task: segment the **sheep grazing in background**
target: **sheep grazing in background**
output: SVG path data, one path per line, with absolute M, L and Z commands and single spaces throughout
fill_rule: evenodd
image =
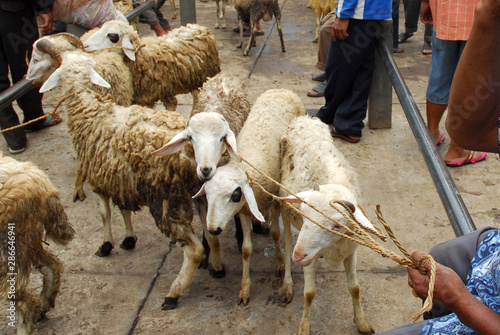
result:
M 26 79 L 31 81 L 35 86 L 41 86 L 47 79 L 60 65 L 64 56 L 68 52 L 78 52 L 83 53 L 83 44 L 80 39 L 73 35 L 68 33 L 61 33 L 40 38 L 34 43 L 32 56 L 29 65 Z M 93 53 L 92 56 L 97 64 L 96 71 L 110 84 L 111 88 L 104 88 L 96 85 L 94 89 L 97 93 L 104 96 L 109 94 L 109 97 L 117 104 L 126 107 L 132 105 L 134 93 L 132 83 L 132 74 L 129 68 L 125 63 L 120 50 L 104 50 L 100 52 Z M 83 187 L 84 180 L 81 171 L 77 171 L 73 201 L 83 201 L 86 197 Z
M 220 72 L 220 62 L 216 39 L 208 28 L 195 24 L 189 24 L 173 30 L 169 34 L 158 37 L 139 37 L 138 33 L 129 25 L 121 21 L 113 20 L 107 22 L 95 33 L 85 41 L 85 51 L 90 52 L 109 48 L 118 47 L 123 53 L 126 62 L 132 71 L 135 103 L 151 107 L 160 99 L 168 110 L 175 110 L 177 105 L 176 94 L 193 93 L 193 109 L 196 105 L 199 89 L 207 79 L 214 76 Z
M 178 298 L 183 295 L 203 257 L 203 246 L 194 233 L 191 224 L 193 217 L 192 196 L 200 186 L 200 182 L 196 175 L 196 166 L 192 146 L 188 145 L 178 153 L 162 158 L 153 155 L 152 152 L 164 145 L 186 126 L 186 120 L 177 112 L 162 112 L 136 105 L 126 107 L 118 106 L 107 97 L 100 96 L 90 89 L 95 85 L 109 86 L 94 70 L 95 62 L 90 55 L 83 53 L 69 53 L 64 58 L 62 64 L 47 80 L 39 91 L 44 92 L 61 84 L 63 94 L 74 93 L 65 99 L 68 116 L 67 124 L 73 148 L 76 154 L 79 169 L 88 181 L 92 189 L 100 197 L 100 207 L 104 228 L 104 240 L 96 254 L 100 256 L 108 256 L 114 245 L 111 229 L 110 199 L 120 210 L 126 224 L 126 236 L 121 245 L 122 249 L 134 249 L 137 239 L 133 231 L 131 220 L 131 211 L 139 211 L 141 206 L 147 205 L 159 229 L 174 242 L 180 242 L 184 252 L 184 261 L 179 275 L 172 284 L 164 304 L 167 309 L 175 308 Z
M 275 242 L 276 252 L 275 256 L 277 262 L 276 271 L 279 276 L 283 269 L 283 257 L 279 243 L 279 205 L 272 198 L 257 187 L 252 188 L 247 177 L 247 172 L 252 180 L 262 185 L 265 189 L 273 194 L 278 194 L 278 187 L 245 163 L 232 159 L 228 164 L 218 167 L 211 179 L 205 182 L 196 196 L 206 195 L 208 203 L 207 222 L 207 230 L 214 235 L 218 235 L 227 228 L 228 223 L 234 215 L 239 214 L 242 223 L 243 235 L 242 253 L 243 257 L 243 271 L 241 288 L 238 299 L 238 303 L 248 304 L 251 284 L 250 275 L 250 259 L 252 251 L 252 246 L 250 230 L 252 216 L 261 221 L 266 221 L 261 212 L 271 216 L 271 233 Z M 296 117 L 305 114 L 305 109 L 299 97 L 293 92 L 283 89 L 275 89 L 267 91 L 260 95 L 252 107 L 250 114 L 237 139 L 238 150 L 239 154 L 263 172 L 275 180 L 280 181 L 280 140 L 290 122 Z
M 60 288 L 63 266 L 57 257 L 44 247 L 44 234 L 58 244 L 66 245 L 74 236 L 74 231 L 67 218 L 57 190 L 51 183 L 46 174 L 30 163 L 22 163 L 7 157 L 2 157 L 0 152 L 0 235 L 1 239 L 0 248 L 0 296 L 7 301 L 9 314 L 8 319 L 17 329 L 17 334 L 34 334 L 37 321 L 45 316 L 47 312 L 55 306 L 55 300 Z M 39 299 L 35 297 L 28 288 L 32 267 L 39 269 L 43 276 L 43 283 Z
M 248 55 L 251 48 L 254 44 L 257 31 L 257 22 L 262 19 L 266 22 L 271 20 L 274 15 L 281 44 L 282 52 L 286 52 L 284 44 L 281 23 L 281 11 L 277 0 L 233 0 L 234 6 L 238 14 L 240 33 L 240 42 L 237 48 L 242 48 L 243 40 L 243 16 L 250 14 L 250 20 L 251 34 L 246 48 L 243 53 L 244 57 Z
M 309 3 L 310 7 L 314 9 L 315 12 L 317 17 L 316 24 L 316 30 L 315 37 L 313 41 L 313 43 L 317 43 L 319 39 L 319 31 L 321 27 L 320 26 L 322 18 L 330 12 L 335 10 L 338 2 L 338 0 L 310 0 Z
M 281 182 L 283 186 L 334 219 L 348 226 L 346 219 L 330 205 L 330 200 L 338 200 L 348 204 L 357 220 L 363 225 L 375 229 L 357 206 L 358 190 L 356 174 L 345 158 L 333 143 L 328 126 L 316 118 L 305 116 L 294 119 L 281 142 L 282 156 Z M 302 335 L 309 334 L 310 323 L 309 319 L 311 306 L 316 292 L 314 280 L 317 260 L 322 255 L 329 264 L 336 267 L 343 262 L 346 271 L 348 288 L 352 299 L 354 310 L 354 321 L 358 327 L 358 331 L 363 334 L 370 334 L 375 332 L 364 315 L 359 295 L 359 286 L 356 275 L 356 243 L 339 237 L 323 229 L 283 204 L 281 210 L 284 225 L 285 259 L 285 276 L 283 287 L 285 301 L 291 301 L 293 294 L 290 257 L 292 244 L 291 223 L 300 231 L 293 253 L 293 261 L 304 267 L 304 310 L 298 334 Z M 299 209 L 308 216 L 328 227 L 341 232 L 345 230 L 302 202 Z M 285 196 L 282 200 L 294 203 L 301 202 L 281 189 L 280 195 Z

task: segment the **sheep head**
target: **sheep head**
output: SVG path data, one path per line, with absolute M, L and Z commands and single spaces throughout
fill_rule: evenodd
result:
M 62 61 L 62 54 L 69 51 L 79 50 L 83 50 L 83 43 L 74 35 L 67 33 L 62 33 L 40 38 L 33 44 L 33 50 L 28 69 L 26 79 L 31 81 L 35 85 L 40 86 L 60 65 Z
M 260 212 L 252 189 L 248 181 L 246 174 L 240 167 L 235 164 L 230 163 L 217 169 L 213 177 L 209 180 L 205 182 L 200 190 L 193 198 L 206 195 L 208 205 L 206 221 L 208 230 L 212 235 L 217 235 L 226 229 L 228 223 L 234 215 L 240 211 L 246 204 L 254 217 L 260 221 L 266 221 Z
M 46 92 L 56 87 L 59 83 L 69 81 L 73 82 L 83 80 L 86 78 L 92 83 L 103 87 L 110 88 L 110 85 L 95 71 L 96 63 L 92 58 L 92 57 L 84 53 L 77 54 L 75 53 L 68 53 L 62 60 L 60 67 L 55 70 L 45 82 L 40 89 L 40 93 Z
M 86 52 L 90 52 L 116 47 L 122 47 L 124 53 L 130 60 L 135 61 L 135 48 L 134 44 L 137 45 L 139 38 L 138 34 L 134 31 L 133 27 L 126 23 L 118 20 L 112 20 L 103 24 L 101 28 L 86 40 L 84 44 L 84 49 Z
M 173 138 L 164 146 L 153 153 L 158 156 L 161 156 L 174 153 L 182 149 L 185 144 L 191 141 L 195 152 L 195 157 L 197 164 L 197 173 L 200 180 L 205 181 L 210 179 L 214 174 L 220 159 L 226 149 L 232 158 L 238 159 L 236 147 L 236 139 L 234 134 L 230 128 L 228 123 L 221 114 L 214 112 L 205 112 L 193 115 L 189 121 L 186 129 L 182 131 Z

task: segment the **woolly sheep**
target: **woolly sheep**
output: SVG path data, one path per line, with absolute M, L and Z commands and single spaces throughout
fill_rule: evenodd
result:
M 126 226 L 126 237 L 120 246 L 124 249 L 133 249 L 137 239 L 133 231 L 131 220 L 131 211 L 137 211 L 142 206 L 147 205 L 159 229 L 175 243 L 179 241 L 184 248 L 184 260 L 180 274 L 171 286 L 164 303 L 164 309 L 175 308 L 178 298 L 183 295 L 203 257 L 203 247 L 191 226 L 193 211 L 191 195 L 200 187 L 200 182 L 196 176 L 196 166 L 191 145 L 185 147 L 182 151 L 164 158 L 156 157 L 151 153 L 167 142 L 181 130 L 185 128 L 186 120 L 176 112 L 164 113 L 137 105 L 126 107 L 116 105 L 109 98 L 100 96 L 90 89 L 94 84 L 107 86 L 106 82 L 94 71 L 95 61 L 87 54 L 70 53 L 64 58 L 62 64 L 47 80 L 40 91 L 45 92 L 61 83 L 64 92 L 76 92 L 66 100 L 68 115 L 67 123 L 72 144 L 76 154 L 79 169 L 88 181 L 93 191 L 99 195 L 101 214 L 104 226 L 104 241 L 97 252 L 98 256 L 108 256 L 113 248 L 113 238 L 111 233 L 109 200 L 119 207 Z
M 197 176 L 203 181 L 208 180 L 213 176 L 223 154 L 227 150 L 232 157 L 237 157 L 236 139 L 250 112 L 250 104 L 242 82 L 234 76 L 221 73 L 205 82 L 199 96 L 199 101 L 190 118 L 187 128 L 178 134 L 155 154 L 162 155 L 175 153 L 190 141 L 193 145 L 197 164 Z
M 213 77 L 220 72 L 220 62 L 216 40 L 208 28 L 195 24 L 189 24 L 173 30 L 169 34 L 158 37 L 148 37 L 140 38 L 137 32 L 129 25 L 121 21 L 113 20 L 107 22 L 85 42 L 85 51 L 90 52 L 115 47 L 121 48 L 126 62 L 132 71 L 135 102 L 145 106 L 152 106 L 160 99 L 168 110 L 175 110 L 177 103 L 175 95 L 185 93 L 193 93 L 193 109 L 197 102 L 198 90 L 209 77 Z
M 338 0 L 310 0 L 309 3 L 310 7 L 313 8 L 316 14 L 316 30 L 314 39 L 312 43 L 317 43 L 319 39 L 319 33 L 321 21 L 324 16 L 331 12 L 335 10 L 338 2 Z
M 63 265 L 57 257 L 44 247 L 44 234 L 58 244 L 66 245 L 74 236 L 74 231 L 68 220 L 57 189 L 52 185 L 46 174 L 30 163 L 22 163 L 7 157 L 2 157 L 0 152 L 0 234 L 2 243 L 0 245 L 0 294 L 4 300 L 8 300 L 8 322 L 17 328 L 17 334 L 35 334 L 36 321 L 44 317 L 47 312 L 55 306 L 55 300 L 60 288 Z M 32 267 L 38 268 L 43 275 L 43 283 L 39 299 L 35 297 L 28 288 Z
M 208 202 L 207 223 L 207 230 L 216 236 L 226 229 L 229 221 L 237 212 L 241 220 L 244 238 L 242 247 L 243 267 L 242 284 L 238 299 L 238 303 L 248 304 L 251 284 L 249 269 L 249 264 L 252 251 L 252 246 L 250 235 L 251 219 L 252 215 L 260 221 L 265 221 L 261 212 L 271 216 L 271 233 L 275 241 L 277 266 L 276 270 L 277 274 L 281 274 L 283 267 L 283 258 L 279 244 L 279 206 L 272 198 L 256 187 L 252 190 L 246 173 L 253 181 L 257 182 L 272 194 L 278 194 L 278 187 L 259 173 L 251 168 L 245 162 L 239 162 L 233 159 L 227 164 L 217 168 L 213 177 L 204 183 L 202 187 L 195 197 L 205 194 Z M 296 117 L 305 114 L 305 109 L 299 97 L 293 92 L 283 89 L 271 89 L 260 95 L 252 107 L 250 114 L 237 139 L 239 154 L 273 179 L 280 181 L 280 139 L 290 122 Z
M 243 54 L 244 56 L 248 56 L 250 49 L 254 44 L 257 31 L 257 23 L 261 18 L 265 21 L 271 21 L 273 14 L 276 20 L 277 28 L 281 44 L 282 52 L 286 52 L 284 44 L 281 23 L 281 11 L 277 0 L 233 0 L 234 6 L 238 14 L 240 33 L 240 42 L 237 48 L 242 48 L 243 40 L 243 16 L 250 14 L 250 21 L 251 33 L 248 44 Z
M 335 146 L 328 127 L 318 119 L 303 115 L 292 122 L 281 142 L 282 156 L 281 182 L 283 186 L 334 219 L 347 225 L 347 220 L 329 204 L 330 200 L 340 200 L 349 205 L 354 212 L 355 217 L 364 225 L 374 228 L 357 206 L 358 190 L 356 174 L 343 155 Z M 359 296 L 359 286 L 356 276 L 356 243 L 339 237 L 321 228 L 306 218 L 296 213 L 284 203 L 281 208 L 285 234 L 285 276 L 283 284 L 283 291 L 287 302 L 291 301 L 293 295 L 292 291 L 291 264 L 290 259 L 292 240 L 290 227 L 292 223 L 300 232 L 293 253 L 293 260 L 304 268 L 304 310 L 298 334 L 309 334 L 310 325 L 309 320 L 311 305 L 315 295 L 315 276 L 317 257 L 324 256 L 329 265 L 338 266 L 342 261 L 346 271 L 348 286 L 354 309 L 354 320 L 361 334 L 370 334 L 374 332 L 364 315 Z M 344 232 L 345 230 L 302 202 L 299 209 L 309 217 L 335 230 Z M 301 203 L 294 196 L 290 196 L 282 189 L 280 193 L 284 201 Z

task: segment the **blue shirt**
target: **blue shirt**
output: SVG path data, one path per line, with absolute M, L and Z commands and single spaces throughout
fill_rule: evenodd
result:
M 336 13 L 339 18 L 348 18 L 366 20 L 384 20 L 392 18 L 392 0 L 339 0 L 336 10 Z
M 500 284 L 500 230 L 495 230 L 486 235 L 485 239 L 481 242 L 471 263 L 471 267 L 467 277 L 467 289 L 480 301 L 494 311 L 500 314 L 500 296 L 499 292 Z M 426 325 L 421 331 L 420 335 L 471 335 L 476 334 L 473 330 L 461 323 L 454 312 L 445 316 L 429 320 Z

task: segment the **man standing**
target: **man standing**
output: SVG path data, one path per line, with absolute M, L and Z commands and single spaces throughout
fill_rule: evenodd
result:
M 332 39 L 328 54 L 326 67 L 327 85 L 325 91 L 325 105 L 321 107 L 317 115 L 322 121 L 330 126 L 332 135 L 352 143 L 359 143 L 364 125 L 363 121 L 366 116 L 367 105 L 374 68 L 374 52 L 376 39 L 381 31 L 381 21 L 392 19 L 392 0 L 339 0 L 336 12 L 337 18 L 333 24 L 331 33 Z

